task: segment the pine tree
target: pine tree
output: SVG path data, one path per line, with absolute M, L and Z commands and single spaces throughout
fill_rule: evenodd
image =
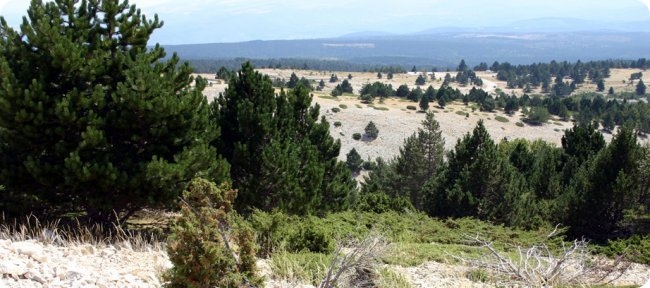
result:
M 214 151 L 207 143 L 218 136 L 218 131 L 208 120 L 209 105 L 202 92 L 206 82 L 199 78 L 193 79 L 189 65 L 179 65 L 179 59 L 175 55 L 164 61 L 165 51 L 159 46 L 146 48 L 151 34 L 163 25 L 155 15 L 150 21 L 134 6 L 118 0 L 90 1 L 57 0 L 46 4 L 33 0 L 19 32 L 10 27 L 3 18 L 0 25 L 0 82 L 0 182 L 8 188 L 2 195 L 2 203 L 22 198 L 39 202 L 61 212 L 83 210 L 91 220 L 105 223 L 115 220 L 116 213 L 124 218 L 143 206 L 167 206 L 180 195 L 186 183 L 197 175 L 219 182 L 225 177 L 225 164 L 216 160 Z
M 268 211 L 277 208 L 292 214 L 309 214 L 318 213 L 325 209 L 339 210 L 346 207 L 349 194 L 355 186 L 345 165 L 337 161 L 341 143 L 333 139 L 329 133 L 329 124 L 324 117 L 319 119 L 319 105 L 311 106 L 311 97 L 308 90 L 300 85 L 288 92 L 282 91 L 276 96 L 269 78 L 255 71 L 249 62 L 243 65 L 237 77 L 230 81 L 228 88 L 213 106 L 213 119 L 222 125 L 222 136 L 215 143 L 221 155 L 231 163 L 231 177 L 234 187 L 240 191 L 235 203 L 238 210 L 246 212 L 250 208 L 257 208 Z
M 645 95 L 646 91 L 646 86 L 643 81 L 643 80 L 640 79 L 636 86 L 636 94 L 640 96 Z
M 422 96 L 419 103 L 419 106 L 421 110 L 426 112 L 429 108 L 429 99 L 426 95 L 426 94 Z
M 611 143 L 583 165 L 583 172 L 586 177 L 577 177 L 574 183 L 575 198 L 571 204 L 566 222 L 571 224 L 571 235 L 576 236 L 585 236 L 597 240 L 604 240 L 609 238 L 621 227 L 624 210 L 630 208 L 638 198 L 636 197 L 638 180 L 634 180 L 638 166 L 638 162 L 641 158 L 641 150 L 637 142 L 635 134 L 632 128 L 624 126 L 614 138 Z
M 422 209 L 423 205 L 422 186 L 436 175 L 444 164 L 444 138 L 440 129 L 439 123 L 435 120 L 433 112 L 427 112 L 420 129 L 405 140 L 399 154 L 395 159 L 396 183 L 402 196 L 409 198 L 416 209 Z
M 371 141 L 376 139 L 378 136 L 379 131 L 374 122 L 370 121 L 367 125 L 364 130 L 365 134 L 364 135 L 367 139 L 371 140 Z
M 470 135 L 468 132 L 463 138 L 458 140 L 454 150 L 450 151 L 447 157 L 448 163 L 441 175 L 434 181 L 438 183 L 429 183 L 427 191 L 428 196 L 427 207 L 432 215 L 441 216 L 479 216 L 479 204 L 485 196 L 491 193 L 495 189 L 500 189 L 497 185 L 500 181 L 495 181 L 496 177 L 507 177 L 507 175 L 497 175 L 500 163 L 497 159 L 497 151 L 496 146 L 485 128 L 481 119 Z
M 363 162 L 363 161 L 360 155 L 354 147 L 347 155 L 346 153 L 346 165 L 353 173 L 357 173 L 361 170 Z

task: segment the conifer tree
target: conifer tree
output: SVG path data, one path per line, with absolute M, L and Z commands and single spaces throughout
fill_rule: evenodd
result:
M 308 90 L 301 85 L 287 92 L 283 91 L 276 95 L 269 78 L 255 71 L 248 61 L 231 81 L 226 91 L 213 105 L 213 118 L 222 128 L 222 136 L 214 143 L 223 157 L 231 164 L 231 177 L 234 187 L 240 191 L 235 203 L 238 209 L 245 212 L 250 208 L 256 208 L 268 211 L 277 208 L 289 213 L 298 214 L 312 214 L 330 210 L 338 210 L 346 207 L 349 194 L 355 186 L 349 171 L 342 162 L 336 161 L 340 151 L 340 142 L 333 139 L 329 133 L 329 124 L 324 117 L 319 119 L 319 105 L 311 106 L 311 97 Z
M 399 154 L 395 160 L 395 166 L 397 186 L 402 195 L 410 199 L 414 207 L 421 210 L 423 206 L 422 186 L 428 181 L 433 178 L 444 165 L 444 138 L 440 129 L 439 123 L 435 120 L 433 112 L 427 112 L 425 120 L 422 121 L 422 126 L 417 132 L 413 134 L 405 140 Z
M 193 79 L 189 65 L 181 64 L 175 55 L 164 61 L 165 51 L 159 46 L 146 48 L 151 34 L 163 25 L 156 16 L 149 20 L 133 5 L 117 0 L 58 0 L 46 4 L 33 0 L 18 32 L 1 19 L 0 35 L 0 180 L 8 189 L 2 193 L 2 203 L 23 199 L 46 205 L 61 212 L 83 210 L 90 219 L 101 222 L 113 221 L 116 215 L 127 217 L 135 210 L 148 205 L 161 206 L 178 197 L 189 180 L 199 175 L 219 183 L 225 176 L 225 165 L 215 159 L 215 152 L 207 143 L 218 136 L 218 129 L 209 123 L 207 99 L 201 94 L 206 82 L 199 78 Z
M 507 177 L 507 175 L 497 175 L 499 170 L 503 170 L 497 166 L 502 164 L 497 160 L 498 154 L 496 146 L 485 128 L 481 119 L 472 132 L 466 134 L 463 138 L 458 140 L 454 150 L 450 151 L 447 157 L 448 163 L 434 183 L 428 183 L 427 194 L 427 204 L 431 214 L 439 216 L 477 216 L 479 205 L 483 198 L 494 190 L 499 188 L 500 180 L 496 181 L 496 177 Z
M 639 181 L 635 179 L 641 154 L 641 150 L 632 127 L 624 125 L 608 146 L 603 149 L 599 153 L 584 164 L 583 171 L 586 177 L 579 177 L 574 183 L 575 198 L 571 204 L 566 222 L 571 224 L 571 235 L 576 236 L 585 236 L 592 239 L 601 240 L 610 238 L 620 227 L 624 210 L 636 205 L 638 186 Z
M 644 95 L 646 92 L 646 86 L 643 81 L 644 80 L 639 80 L 639 81 L 636 86 L 636 94 L 640 96 Z

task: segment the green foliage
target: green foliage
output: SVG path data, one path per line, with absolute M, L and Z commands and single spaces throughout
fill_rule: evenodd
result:
M 423 111 L 427 111 L 429 108 L 429 98 L 425 96 L 424 96 L 422 97 L 421 98 L 419 104 L 420 109 Z M 443 105 L 442 107 L 444 107 Z
M 505 123 L 509 122 L 509 119 L 505 117 L 498 115 L 494 117 L 494 119 L 499 122 Z
M 399 212 L 414 211 L 415 209 L 408 198 L 401 196 L 394 196 L 392 197 L 383 192 L 370 192 L 372 193 L 365 192 L 360 195 L 356 205 L 356 210 L 364 212 L 380 213 L 384 213 L 392 211 Z
M 331 227 L 327 225 L 323 225 L 323 219 L 311 216 L 307 217 L 301 217 L 293 215 L 289 215 L 276 211 L 270 213 L 257 210 L 250 216 L 249 221 L 256 233 L 257 242 L 260 248 L 259 256 L 264 257 L 268 257 L 277 252 L 284 251 L 295 253 L 302 252 L 328 253 L 334 250 L 335 243 L 334 239 L 335 234 Z
M 406 108 L 409 110 L 417 110 L 417 107 L 416 106 L 408 105 Z
M 636 94 L 640 96 L 645 95 L 646 91 L 646 86 L 643 81 L 644 80 L 639 80 L 636 86 L 635 90 Z
M 380 288 L 411 288 L 413 287 L 408 280 L 402 273 L 396 272 L 389 268 L 385 267 L 381 267 L 378 271 L 378 279 L 376 285 Z
M 596 124 L 590 124 L 586 125 L 574 125 L 574 127 L 565 131 L 565 133 L 561 139 L 562 146 L 566 154 L 576 158 L 578 164 L 581 164 L 589 158 L 595 156 L 606 144 L 602 134 L 598 132 Z
M 356 150 L 355 148 L 352 148 L 348 154 L 346 154 L 346 165 L 353 173 L 357 173 L 360 172 L 363 161 L 360 155 Z
M 337 85 L 334 90 L 337 90 L 341 92 L 341 94 L 344 93 L 353 93 L 353 88 L 347 79 L 342 81 L 342 83 Z
M 303 252 L 297 253 L 279 252 L 281 253 L 274 254 L 270 262 L 271 271 L 275 277 L 293 282 L 308 283 L 312 285 L 319 285 L 321 281 L 325 278 L 328 267 L 332 260 L 332 255 L 326 255 L 321 253 Z
M 520 122 L 516 122 L 515 125 L 519 127 L 523 127 L 526 125 L 524 123 Z
M 359 141 L 362 137 L 361 133 L 354 133 L 352 136 L 353 139 L 358 141 L 358 139 Z
M 411 200 L 412 205 L 418 209 L 423 209 L 423 203 L 422 186 L 433 177 L 437 174 L 444 164 L 444 138 L 440 129 L 439 123 L 435 120 L 434 113 L 428 112 L 418 131 L 405 140 L 399 154 L 394 160 L 395 166 L 395 180 L 396 194 Z
M 471 281 L 476 282 L 486 283 L 490 281 L 490 275 L 486 270 L 479 268 L 477 269 L 472 269 L 467 271 L 465 276 Z
M 583 165 L 583 174 L 576 177 L 574 184 L 575 197 L 571 203 L 567 222 L 571 224 L 571 234 L 575 236 L 586 236 L 592 239 L 599 240 L 607 239 L 617 230 L 621 227 L 625 209 L 629 209 L 637 199 L 638 183 L 634 178 L 640 156 L 640 149 L 634 131 L 625 125 L 613 139 L 611 143 Z
M 250 216 L 248 220 L 255 232 L 256 236 L 256 242 L 259 248 L 258 253 L 259 257 L 267 258 L 275 253 L 286 249 L 288 240 L 295 233 L 295 226 L 290 223 L 295 220 L 293 217 L 277 211 L 267 213 L 256 209 Z
M 202 92 L 206 84 L 204 79 L 192 77 L 189 65 L 180 63 L 176 54 L 165 60 L 165 51 L 159 46 L 147 47 L 150 35 L 163 25 L 156 16 L 146 18 L 140 10 L 124 1 L 67 1 L 48 2 L 32 1 L 23 25 L 16 31 L 3 20 L 0 26 L 0 112 L 0 181 L 8 189 L 2 196 L 0 209 L 9 212 L 18 204 L 47 206 L 48 211 L 61 213 L 82 211 L 90 220 L 106 224 L 116 220 L 116 216 L 127 217 L 144 206 L 165 207 L 178 197 L 189 179 L 199 175 L 218 182 L 225 178 L 227 166 L 215 157 L 215 151 L 207 144 L 218 137 L 218 129 L 208 119 L 209 106 Z M 39 207 L 27 207 L 21 214 Z
M 318 221 L 310 217 L 303 221 L 299 227 L 298 225 L 297 233 L 290 236 L 286 247 L 287 251 L 298 252 L 307 252 L 328 254 L 334 251 L 335 247 L 335 242 L 330 229 L 319 225 Z
M 626 239 L 608 240 L 607 245 L 595 246 L 593 247 L 596 252 L 607 256 L 611 258 L 622 256 L 627 260 L 636 263 L 650 265 L 650 236 L 646 235 L 635 235 Z
M 299 85 L 294 89 L 277 95 L 271 85 L 269 78 L 254 70 L 250 63 L 245 63 L 237 77 L 230 81 L 227 91 L 213 104 L 213 119 L 222 125 L 222 135 L 215 143 L 221 154 L 231 165 L 231 177 L 234 187 L 240 192 L 235 204 L 239 211 L 246 211 L 255 208 L 270 211 L 276 208 L 286 212 L 306 215 L 347 208 L 350 192 L 356 187 L 344 165 L 337 160 L 340 148 L 340 141 L 334 139 L 329 133 L 329 124 L 324 117 L 319 117 L 319 105 L 311 105 L 312 99 L 307 89 Z
M 336 127 L 341 127 L 342 125 L 343 124 L 339 121 L 336 121 L 332 124 Z
M 343 104 L 339 104 L 339 108 L 343 109 L 347 109 L 349 107 L 347 105 Z
M 379 131 L 374 122 L 370 121 L 367 125 L 364 130 L 364 136 L 370 140 L 375 140 L 378 136 Z
M 547 108 L 543 107 L 532 107 L 527 115 L 526 122 L 537 125 L 540 125 L 547 122 L 550 118 L 550 114 Z
M 337 107 L 334 107 L 330 110 L 334 113 L 337 113 L 341 111 L 341 109 Z
M 233 225 L 233 207 L 232 203 L 236 196 L 236 191 L 225 185 L 218 187 L 213 183 L 203 179 L 198 178 L 191 181 L 187 189 L 183 194 L 183 200 L 181 206 L 182 217 L 178 218 L 172 226 L 167 247 L 167 252 L 174 266 L 165 274 L 165 280 L 168 281 L 167 287 L 240 287 L 244 285 L 261 285 L 262 279 L 256 276 L 256 264 L 253 234 L 250 228 L 241 224 Z
M 426 81 L 426 79 L 421 73 L 417 78 L 415 82 L 415 85 L 422 86 L 420 85 L 425 85 Z

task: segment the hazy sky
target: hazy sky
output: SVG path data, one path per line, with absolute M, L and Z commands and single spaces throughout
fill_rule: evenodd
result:
M 380 31 L 396 33 L 415 32 L 437 27 L 497 26 L 520 20 L 550 17 L 566 17 L 590 20 L 614 21 L 629 21 L 650 20 L 650 0 L 444 0 L 294 0 L 130 0 L 147 15 L 158 14 L 166 25 L 154 33 L 152 41 L 164 44 L 228 42 L 256 40 L 334 37 L 349 33 L 364 31 Z M 0 0 L 0 13 L 13 25 L 20 23 L 30 0 Z

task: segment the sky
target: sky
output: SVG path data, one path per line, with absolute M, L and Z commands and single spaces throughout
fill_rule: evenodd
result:
M 155 31 L 150 42 L 164 44 L 185 44 L 263 40 L 323 38 L 334 37 L 356 32 L 377 31 L 399 34 L 412 33 L 438 27 L 484 27 L 505 25 L 516 21 L 539 18 L 562 17 L 611 22 L 644 21 L 650 20 L 650 0 L 421 0 L 317 0 L 192 0 L 188 1 L 172 0 L 130 0 L 129 3 L 134 4 L 147 16 L 157 15 L 165 23 L 162 29 Z M 30 1 L 26 0 L 0 0 L 0 13 L 14 28 L 20 23 Z

